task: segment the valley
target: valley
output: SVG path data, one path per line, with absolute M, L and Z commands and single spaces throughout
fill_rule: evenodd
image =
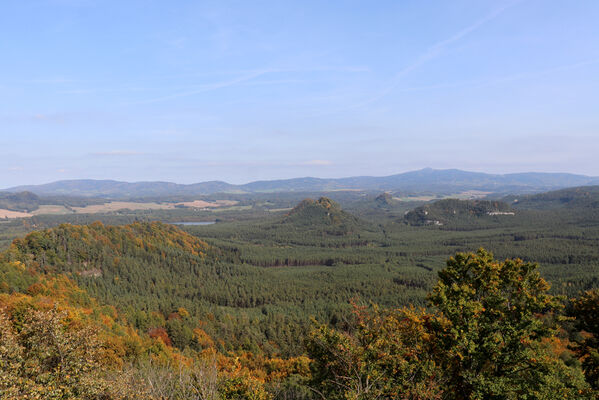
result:
M 40 0 L 1 2 L 0 155 L 0 400 L 599 400 L 599 46 L 599 1 L 488 1 L 144 1 Z
M 142 359 L 154 351 L 169 359 L 181 354 L 194 359 L 214 350 L 227 364 L 246 356 L 240 365 L 252 383 L 273 359 L 293 363 L 304 357 L 316 323 L 335 330 L 352 332 L 358 321 L 355 307 L 395 310 L 411 307 L 430 308 L 430 295 L 451 256 L 484 248 L 492 252 L 497 260 L 514 259 L 539 263 L 539 272 L 550 284 L 549 293 L 572 298 L 599 285 L 599 191 L 595 185 L 534 194 L 500 195 L 473 193 L 466 199 L 416 193 L 402 200 L 389 193 L 356 191 L 259 193 L 242 195 L 222 194 L 192 198 L 172 198 L 132 201 L 60 196 L 63 206 L 35 203 L 47 203 L 43 196 L 22 193 L 13 195 L 11 207 L 30 213 L 25 217 L 0 220 L 0 293 L 0 301 L 12 308 L 12 302 L 40 301 L 93 310 L 88 318 L 111 319 L 112 331 L 134 330 L 138 341 L 134 356 Z M 42 213 L 68 206 L 71 213 Z M 120 343 L 126 335 L 110 339 Z M 158 343 L 165 348 L 148 350 Z

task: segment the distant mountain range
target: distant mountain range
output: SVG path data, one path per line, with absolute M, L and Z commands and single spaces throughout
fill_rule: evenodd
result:
M 599 177 L 594 177 L 563 173 L 534 173 L 490 174 L 464 171 L 455 169 L 439 170 L 427 168 L 420 170 L 382 177 L 363 176 L 333 179 L 324 179 L 308 177 L 281 180 L 257 181 L 240 185 L 235 185 L 220 181 L 213 181 L 190 184 L 179 184 L 168 182 L 123 182 L 111 180 L 64 180 L 46 184 L 19 186 L 6 189 L 3 191 L 16 192 L 28 191 L 40 195 L 59 195 L 114 198 L 129 198 L 190 195 L 208 195 L 218 193 L 310 192 L 324 192 L 338 190 L 391 191 L 445 193 L 453 193 L 471 190 L 485 191 L 496 193 L 532 193 L 576 186 L 599 185 Z

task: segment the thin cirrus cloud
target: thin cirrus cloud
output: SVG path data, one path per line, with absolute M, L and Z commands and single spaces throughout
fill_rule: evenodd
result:
M 145 153 L 136 151 L 120 150 L 113 150 L 111 151 L 97 152 L 89 153 L 93 156 L 108 157 L 119 157 L 136 156 L 145 155 Z
M 375 101 L 385 96 L 395 88 L 400 82 L 403 76 L 415 70 L 426 63 L 438 57 L 442 52 L 446 48 L 452 44 L 459 41 L 470 34 L 474 32 L 486 24 L 494 20 L 509 8 L 520 2 L 520 0 L 518 0 L 497 9 L 480 19 L 476 21 L 472 24 L 446 39 L 440 41 L 434 44 L 411 64 L 399 71 L 391 82 L 378 94 L 371 99 L 370 102 Z
M 516 0 L 502 7 L 497 8 L 490 13 L 474 22 L 470 25 L 451 36 L 436 43 L 431 46 L 410 64 L 398 71 L 392 79 L 386 83 L 384 87 L 372 96 L 363 101 L 336 111 L 326 113 L 321 115 L 326 115 L 339 112 L 362 108 L 378 101 L 390 94 L 401 82 L 404 77 L 429 62 L 440 56 L 447 47 L 459 41 L 479 29 L 486 24 L 494 20 L 508 9 L 521 2 L 523 0 Z
M 369 66 L 357 65 L 313 65 L 306 67 L 285 67 L 237 70 L 224 70 L 190 74 L 183 74 L 167 75 L 143 78 L 133 85 L 111 85 L 109 81 L 103 82 L 101 87 L 95 86 L 94 82 L 63 78 L 35 79 L 26 82 L 32 84 L 46 84 L 50 83 L 68 87 L 57 90 L 55 94 L 79 96 L 103 94 L 103 95 L 118 94 L 122 95 L 135 93 L 151 95 L 152 92 L 170 91 L 173 93 L 160 96 L 154 96 L 143 99 L 116 103 L 121 106 L 127 106 L 159 103 L 200 94 L 221 89 L 237 86 L 260 86 L 313 83 L 319 80 L 312 77 L 304 79 L 303 74 L 318 73 L 346 73 L 351 74 L 371 72 Z M 218 75 L 238 75 L 232 79 L 205 83 L 195 86 L 194 90 L 189 90 L 190 86 L 188 79 L 196 77 L 208 77 Z M 299 77 L 279 78 L 264 80 L 256 79 L 275 74 L 287 74 L 300 75 Z M 47 121 L 51 119 L 58 123 L 56 116 L 39 114 L 31 118 L 38 121 Z M 80 86 L 81 82 L 92 86 Z M 320 80 L 326 81 L 322 76 Z
M 317 66 L 309 68 L 267 68 L 247 71 L 247 72 L 233 79 L 202 85 L 195 90 L 181 91 L 169 95 L 152 98 L 124 104 L 125 105 L 138 105 L 156 103 L 197 95 L 207 92 L 250 83 L 254 85 L 263 85 L 293 83 L 299 83 L 306 80 L 295 79 L 260 81 L 255 81 L 255 79 L 269 74 L 280 73 L 297 73 L 320 72 L 332 72 L 361 73 L 370 71 L 369 67 L 361 66 L 353 66 Z
M 65 123 L 67 117 L 63 114 L 43 114 L 39 113 L 31 116 L 27 118 L 28 120 L 36 122 L 53 123 L 57 124 L 61 124 Z
M 589 67 L 599 64 L 599 59 L 595 58 L 578 62 L 555 66 L 530 72 L 507 75 L 481 80 L 472 80 L 453 82 L 442 83 L 431 85 L 408 87 L 399 90 L 399 92 L 409 92 L 433 90 L 453 89 L 465 87 L 479 88 L 526 79 L 534 78 L 546 75 Z
M 328 166 L 333 165 L 333 162 L 329 160 L 313 159 L 315 160 L 304 161 L 306 162 L 301 163 L 301 165 L 308 166 Z
M 269 72 L 273 72 L 276 70 L 268 69 L 258 70 L 231 80 L 205 85 L 195 90 L 175 93 L 170 95 L 124 104 L 127 105 L 135 105 L 155 103 L 171 100 L 184 97 L 187 97 L 215 90 L 233 86 L 246 82 L 266 74 Z

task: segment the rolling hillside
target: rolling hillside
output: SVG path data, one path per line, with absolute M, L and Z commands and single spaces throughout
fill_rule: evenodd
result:
M 354 216 L 342 210 L 339 204 L 325 197 L 322 197 L 317 200 L 306 199 L 301 202 L 288 213 L 282 220 L 283 224 L 289 224 L 299 229 L 303 228 L 313 230 L 321 229 L 329 233 L 338 234 L 346 234 L 352 231 L 356 231 L 361 225 L 365 225 L 366 221 L 361 221 Z
M 442 225 L 452 221 L 467 221 L 473 219 L 487 216 L 510 215 L 515 215 L 507 203 L 496 201 L 472 200 L 444 199 L 418 207 L 404 215 L 404 220 L 412 225 Z
M 514 195 L 505 197 L 503 201 L 511 203 L 514 208 L 523 209 L 542 209 L 565 208 L 573 209 L 574 208 L 599 208 L 599 186 L 582 186 L 532 195 L 516 196 Z

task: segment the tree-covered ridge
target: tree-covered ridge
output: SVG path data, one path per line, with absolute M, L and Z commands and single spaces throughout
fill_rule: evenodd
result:
M 197 326 L 176 316 L 167 321 L 169 315 L 176 315 L 178 309 L 185 306 L 196 312 L 201 306 L 211 302 L 219 303 L 219 299 L 209 297 L 220 290 L 221 296 L 226 294 L 224 281 L 220 279 L 217 260 L 219 252 L 213 247 L 173 226 L 160 223 L 136 223 L 124 226 L 106 226 L 100 223 L 94 223 L 89 225 L 79 226 L 64 224 L 52 229 L 32 232 L 24 238 L 15 240 L 10 248 L 2 257 L 5 261 L 19 264 L 47 274 L 66 274 L 87 289 L 91 295 L 106 303 L 118 306 L 130 322 L 146 332 L 155 329 L 169 329 L 174 343 L 182 349 L 193 343 L 193 330 Z
M 72 280 L 50 268 L 43 269 L 35 262 L 8 261 L 15 255 L 14 249 L 3 254 L 0 263 L 0 398 L 5 399 L 146 399 L 151 400 L 202 398 L 209 399 L 266 399 L 286 385 L 285 380 L 291 376 L 290 391 L 308 374 L 308 359 L 304 357 L 282 359 L 265 357 L 247 352 L 225 353 L 216 351 L 218 343 L 203 330 L 202 320 L 192 317 L 183 307 L 170 314 L 168 329 L 163 328 L 166 319 L 157 313 L 151 315 L 154 325 L 148 330 L 136 329 L 128 318 L 111 304 L 99 303 Z M 172 326 L 181 327 L 184 323 L 193 326 L 191 340 L 195 343 L 181 352 L 176 346 Z
M 0 209 L 4 209 L 12 211 L 25 212 L 30 212 L 38 210 L 43 205 L 57 205 L 66 207 L 68 210 L 71 207 L 80 207 L 92 204 L 101 204 L 105 201 L 101 199 L 86 198 L 67 196 L 45 196 L 41 197 L 34 193 L 29 191 L 24 191 L 20 192 L 0 192 Z
M 193 340 L 195 330 L 200 326 L 222 351 L 243 349 L 270 354 L 300 354 L 302 345 L 296 338 L 308 333 L 310 315 L 325 320 L 341 320 L 342 310 L 347 309 L 349 300 L 357 295 L 386 303 L 395 297 L 394 272 L 385 266 L 338 267 L 326 272 L 311 266 L 329 262 L 325 250 L 315 255 L 302 255 L 307 267 L 297 271 L 269 268 L 248 264 L 258 261 L 239 249 L 217 242 L 212 246 L 173 226 L 157 223 L 138 223 L 122 226 L 107 226 L 95 223 L 87 226 L 61 225 L 55 228 L 35 232 L 15 241 L 3 257 L 9 262 L 18 262 L 47 273 L 65 273 L 101 302 L 117 306 L 130 323 L 143 332 L 167 333 L 170 343 L 183 350 L 188 347 L 201 351 L 203 344 Z M 384 273 L 386 282 L 378 278 L 366 283 L 361 278 L 373 268 Z M 180 319 L 179 308 L 185 308 L 191 317 Z M 338 261 L 331 259 L 330 266 Z M 353 262 L 349 255 L 346 262 Z
M 321 196 L 318 200 L 308 199 L 303 200 L 295 207 L 283 218 L 282 223 L 292 225 L 297 228 L 301 229 L 320 230 L 330 234 L 336 235 L 346 234 L 356 230 L 361 226 L 367 225 L 366 221 L 361 221 L 356 217 L 342 210 L 341 206 L 331 199 Z
M 599 186 L 583 186 L 531 195 L 525 195 L 519 196 L 513 195 L 505 197 L 503 201 L 511 203 L 514 208 L 523 209 L 553 209 L 560 208 L 564 209 L 583 208 L 599 208 Z
M 28 265 L 38 267 L 43 271 L 56 271 L 62 273 L 71 273 L 75 276 L 85 278 L 102 276 L 118 280 L 119 276 L 128 277 L 141 271 L 135 271 L 128 262 L 132 259 L 142 259 L 151 256 L 161 258 L 163 264 L 167 265 L 166 260 L 176 261 L 182 257 L 196 264 L 201 263 L 208 257 L 215 257 L 215 250 L 197 238 L 182 231 L 171 225 L 157 223 L 136 223 L 124 226 L 106 226 L 98 222 L 87 225 L 77 225 L 63 224 L 54 228 L 30 233 L 22 239 L 15 239 L 3 258 L 10 260 L 18 260 Z
M 386 208 L 392 206 L 394 203 L 393 197 L 389 192 L 385 192 L 375 197 L 374 202 L 376 206 L 382 208 Z
M 0 193 L 0 209 L 5 209 L 15 211 L 23 211 L 27 212 L 35 210 L 39 207 L 40 202 L 40 198 L 35 194 L 31 192 L 23 191 L 25 192 L 11 193 Z
M 498 201 L 477 200 L 444 199 L 420 206 L 409 212 L 404 217 L 406 222 L 413 225 L 426 225 L 428 224 L 439 225 L 458 220 L 462 221 L 486 216 L 499 215 L 508 213 L 512 213 L 512 211 L 507 203 Z
M 106 226 L 98 221 L 88 225 L 77 225 L 63 224 L 55 228 L 30 233 L 22 239 L 16 239 L 10 247 L 16 254 L 26 252 L 36 257 L 44 255 L 56 258 L 48 261 L 49 264 L 64 263 L 84 263 L 100 253 L 94 251 L 102 250 L 113 256 L 123 256 L 130 252 L 134 252 L 138 250 L 167 251 L 178 250 L 202 257 L 213 250 L 204 242 L 193 236 L 186 233 L 171 225 L 156 222 L 148 223 L 135 223 L 124 226 Z M 46 260 L 38 259 L 42 266 Z
M 0 260 L 0 397 L 10 399 L 37 398 L 41 399 L 92 398 L 120 399 L 145 397 L 133 397 L 135 392 L 130 390 L 126 378 L 114 372 L 122 369 L 126 363 L 146 357 L 179 362 L 183 359 L 157 339 L 141 335 L 122 318 L 113 306 L 99 304 L 74 282 L 62 274 L 44 273 L 34 266 L 26 266 L 19 261 Z

